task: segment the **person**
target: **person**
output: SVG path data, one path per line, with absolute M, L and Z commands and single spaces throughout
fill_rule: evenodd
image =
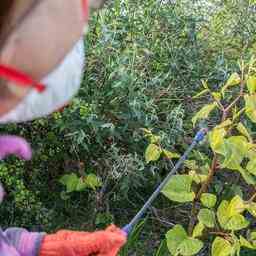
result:
M 1 0 L 0 5 L 0 124 L 24 122 L 48 115 L 66 105 L 79 89 L 84 69 L 84 48 L 83 37 L 88 25 L 89 9 L 96 8 L 103 4 L 104 0 L 28 0 L 24 1 L 6 0 Z M 9 228 L 5 230 L 0 229 L 0 256 L 7 256 L 75 256 L 86 255 L 112 256 L 117 255 L 120 249 L 126 242 L 126 234 L 120 229 L 112 225 L 105 230 L 91 232 L 82 232 L 66 230 L 61 230 L 54 234 L 50 234 L 30 232 L 21 228 Z M 29 145 L 23 138 L 3 134 L 0 138 L 0 161 L 12 154 L 26 160 L 31 159 L 32 153 Z M 4 196 L 4 190 L 0 188 L 0 201 Z

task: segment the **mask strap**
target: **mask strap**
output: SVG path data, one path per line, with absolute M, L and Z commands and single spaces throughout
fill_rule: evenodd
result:
M 0 64 L 0 78 L 10 81 L 15 82 L 18 86 L 23 87 L 31 87 L 35 89 L 39 92 L 43 92 L 44 91 L 46 87 L 42 84 L 35 81 L 29 76 L 15 69 L 5 65 Z

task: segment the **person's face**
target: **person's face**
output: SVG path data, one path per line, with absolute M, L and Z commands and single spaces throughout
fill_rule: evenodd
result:
M 26 0 L 22 1 L 8 0 L 0 0 L 0 63 L 9 66 L 26 74 L 36 81 L 40 81 L 56 68 L 63 60 L 67 54 L 73 47 L 82 35 L 85 22 L 85 18 L 82 12 L 82 1 L 58 0 Z M 31 89 L 27 88 L 20 88 L 15 84 L 8 81 L 0 80 L 0 118 L 14 108 L 27 96 Z

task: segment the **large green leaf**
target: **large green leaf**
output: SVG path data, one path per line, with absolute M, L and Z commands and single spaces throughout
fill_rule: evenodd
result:
M 76 174 L 72 173 L 73 174 L 68 174 L 61 177 L 59 181 L 60 181 L 60 183 L 66 186 L 66 190 L 68 194 L 69 193 L 75 191 L 76 191 L 77 186 L 79 181 L 79 179 Z
M 175 159 L 180 158 L 180 155 L 176 153 L 171 152 L 167 150 L 163 150 L 163 152 L 162 152 L 166 158 L 171 159 Z
M 156 161 L 160 158 L 162 151 L 160 147 L 154 144 L 150 144 L 147 148 L 145 154 L 145 158 L 147 163 L 151 162 L 152 161 Z
M 247 228 L 249 224 L 250 224 L 248 220 L 246 220 L 244 216 L 240 214 L 238 214 L 230 218 L 228 222 L 225 226 L 225 229 L 235 231 Z
M 217 199 L 216 195 L 208 193 L 203 193 L 201 196 L 200 200 L 201 202 L 205 207 L 212 208 L 214 207 L 217 201 Z
M 205 105 L 200 111 L 196 113 L 194 117 L 193 116 L 192 120 L 193 125 L 194 127 L 197 121 L 202 119 L 206 119 L 209 115 L 217 106 L 217 104 L 215 103 L 210 103 L 212 104 Z
M 168 248 L 172 255 L 176 255 L 178 250 L 179 245 L 186 239 L 188 238 L 188 236 L 186 232 L 182 226 L 180 225 L 175 225 L 173 228 L 166 233 L 166 239 Z
M 212 244 L 211 255 L 214 256 L 230 256 L 232 251 L 232 247 L 229 241 L 226 240 L 220 237 L 216 237 Z
M 247 171 L 242 168 L 238 168 L 240 169 L 238 170 L 242 176 L 245 181 L 250 185 L 255 185 L 256 183 L 256 178 Z
M 237 197 L 235 197 L 235 198 L 231 200 L 231 202 L 225 201 L 227 200 L 222 201 L 217 211 L 217 217 L 220 224 L 223 229 L 230 230 L 234 231 L 239 230 L 246 228 L 249 224 L 249 222 L 245 219 L 243 215 L 239 214 L 245 210 L 245 207 L 241 205 L 240 199 L 239 201 Z
M 249 76 L 247 79 L 247 87 L 251 95 L 252 94 L 256 92 L 256 76 Z
M 213 228 L 214 227 L 216 222 L 215 218 L 215 214 L 212 210 L 206 209 L 202 209 L 199 211 L 198 218 L 199 222 L 200 222 L 205 225 L 205 226 L 209 228 Z
M 236 195 L 238 196 L 233 197 L 229 204 L 228 209 L 228 213 L 230 217 L 231 217 L 239 213 L 245 212 L 244 211 L 246 208 L 244 201 L 240 198 L 240 196 Z
M 167 246 L 172 255 L 177 256 L 179 255 L 188 256 L 196 255 L 201 249 L 203 247 L 203 243 L 200 240 L 188 237 L 187 233 L 181 225 L 175 225 L 171 230 L 167 232 L 166 236 Z
M 195 227 L 194 226 L 192 237 L 194 238 L 203 236 L 202 235 L 205 227 L 203 223 L 199 222 L 198 222 Z
M 254 202 L 250 202 L 250 203 L 246 205 L 246 209 L 250 212 L 251 216 L 252 214 L 255 218 L 256 216 L 256 203 Z
M 246 114 L 250 119 L 252 122 L 256 123 L 256 94 L 252 94 L 254 95 L 246 95 L 244 96 L 245 102 L 245 110 Z
M 178 250 L 179 254 L 184 256 L 188 256 L 197 255 L 202 248 L 203 246 L 203 242 L 197 239 L 191 238 L 187 238 L 179 245 Z
M 240 84 L 241 80 L 240 76 L 238 75 L 240 74 L 234 73 L 233 73 L 228 80 L 224 86 L 223 86 L 221 91 L 224 96 L 225 91 L 230 87 L 235 86 Z
M 238 170 L 241 168 L 241 164 L 243 160 L 247 155 L 249 145 L 246 138 L 243 136 L 233 136 L 226 139 L 225 139 L 223 144 L 220 150 L 219 149 L 219 153 L 225 157 L 225 159 L 222 165 L 223 167 L 228 168 L 234 170 Z
M 84 180 L 85 184 L 86 182 L 87 187 L 91 188 L 95 190 L 97 188 L 102 186 L 102 183 L 98 177 L 94 174 L 90 174 L 86 176 Z
M 188 202 L 193 201 L 195 197 L 195 193 L 191 190 L 192 181 L 194 181 L 191 179 L 193 178 L 188 175 L 176 175 L 172 177 L 168 183 L 161 192 L 168 198 L 173 201 L 180 202 Z
M 223 148 L 224 138 L 226 134 L 226 132 L 224 128 L 214 128 L 209 134 L 209 140 L 212 150 L 217 153 L 221 153 L 223 152 Z
M 254 246 L 247 240 L 242 236 L 240 236 L 240 239 L 239 237 L 241 247 L 249 248 L 250 249 L 254 249 Z
M 237 126 L 237 130 L 248 139 L 249 142 L 252 142 L 252 138 L 251 138 L 250 134 L 245 126 L 240 122 Z
M 256 176 L 256 158 L 251 160 L 250 160 L 247 165 L 246 167 L 247 171 Z

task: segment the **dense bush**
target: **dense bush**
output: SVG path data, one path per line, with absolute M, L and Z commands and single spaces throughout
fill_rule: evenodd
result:
M 256 30 L 255 13 L 255 4 L 250 0 L 220 1 L 172 1 L 150 0 L 144 1 L 122 0 L 113 0 L 100 13 L 92 15 L 90 31 L 85 40 L 87 60 L 85 74 L 80 94 L 63 112 L 54 114 L 50 117 L 22 125 L 12 125 L 1 127 L 1 131 L 22 135 L 31 141 L 34 149 L 33 162 L 25 163 L 13 159 L 0 163 L 0 175 L 9 195 L 1 206 L 2 226 L 19 225 L 38 230 L 52 231 L 60 227 L 86 229 L 102 228 L 114 220 L 119 225 L 126 224 L 169 170 L 169 164 L 166 160 L 146 163 L 144 154 L 148 143 L 141 128 L 147 129 L 158 135 L 160 145 L 167 150 L 182 153 L 191 139 L 193 132 L 191 117 L 208 98 L 203 98 L 195 101 L 191 98 L 200 87 L 202 79 L 207 80 L 212 90 L 217 91 L 220 85 L 226 81 L 232 73 L 237 72 L 237 60 L 242 57 L 247 62 L 256 48 L 255 34 Z M 175 224 L 186 225 L 189 221 L 190 203 L 179 208 L 161 196 L 152 209 L 150 216 L 136 237 L 124 251 L 122 255 L 130 255 L 131 251 L 136 251 L 137 255 L 154 255 L 164 234 Z M 166 247 L 164 242 L 157 255 L 166 255 Z M 202 149 L 201 157 L 209 153 L 209 149 Z M 65 175 L 72 175 L 69 181 L 61 179 Z M 210 125 L 214 125 L 219 117 L 214 116 Z M 223 183 L 221 178 L 216 186 L 222 189 Z M 242 191 L 233 185 L 237 195 Z M 231 173 L 232 180 L 238 176 Z M 82 188 L 78 183 L 82 181 Z

